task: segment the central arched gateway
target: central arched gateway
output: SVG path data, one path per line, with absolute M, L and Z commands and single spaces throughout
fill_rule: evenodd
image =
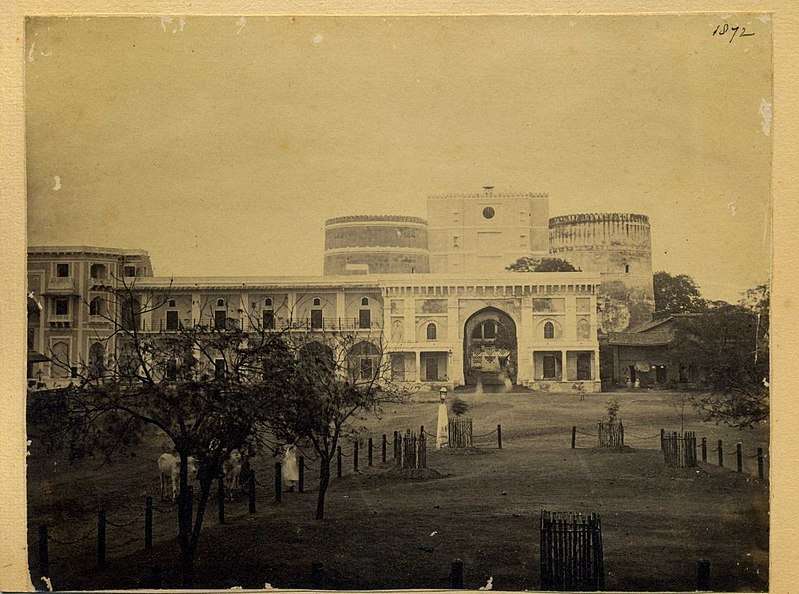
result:
M 487 307 L 475 313 L 466 321 L 464 329 L 464 377 L 466 385 L 517 384 L 517 367 L 518 349 L 515 322 L 508 314 L 494 307 Z

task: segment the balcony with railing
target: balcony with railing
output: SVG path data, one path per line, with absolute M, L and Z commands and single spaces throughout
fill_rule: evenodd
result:
M 50 276 L 47 283 L 47 288 L 46 292 L 49 294 L 54 294 L 69 295 L 78 294 L 76 281 L 74 277 L 66 277 Z
M 366 332 L 380 329 L 382 325 L 372 319 L 368 325 L 358 318 L 320 318 L 284 319 L 274 320 L 272 324 L 264 324 L 259 320 L 245 321 L 242 329 L 242 319 L 228 318 L 223 322 L 212 317 L 200 319 L 183 318 L 179 319 L 161 319 L 149 322 L 143 320 L 139 321 L 138 327 L 139 331 L 147 333 L 163 333 L 176 332 L 186 329 L 197 329 L 212 332 L 241 329 L 252 332 L 266 331 L 271 332 L 330 332 L 351 331 Z

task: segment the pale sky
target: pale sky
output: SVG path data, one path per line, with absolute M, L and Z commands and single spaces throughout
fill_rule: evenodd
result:
M 551 214 L 616 211 L 648 214 L 652 226 L 654 269 L 693 275 L 707 297 L 736 300 L 740 292 L 768 278 L 770 253 L 769 214 L 771 151 L 771 24 L 764 15 L 673 17 L 336 17 L 260 18 L 219 17 L 34 19 L 27 28 L 28 244 L 77 244 L 148 249 L 157 275 L 235 275 L 322 274 L 324 218 L 349 214 L 403 214 L 426 217 L 425 198 L 430 194 L 477 191 L 486 184 L 500 191 L 548 192 Z M 750 37 L 712 36 L 717 24 L 743 25 Z

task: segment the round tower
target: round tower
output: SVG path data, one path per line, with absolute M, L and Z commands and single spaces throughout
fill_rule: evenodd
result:
M 549 251 L 552 256 L 566 260 L 583 271 L 599 273 L 602 279 L 599 302 L 600 314 L 600 327 L 603 332 L 619 332 L 651 320 L 654 306 L 650 224 L 647 215 L 624 213 L 584 213 L 554 217 L 549 220 Z
M 325 224 L 324 275 L 384 273 L 426 273 L 430 271 L 429 260 L 427 221 L 421 218 L 406 216 L 384 215 L 355 215 L 328 219 Z

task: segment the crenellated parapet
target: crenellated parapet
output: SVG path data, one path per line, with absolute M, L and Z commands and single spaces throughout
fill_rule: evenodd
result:
M 427 222 L 419 217 L 388 215 L 353 215 L 327 219 L 325 227 L 324 275 L 378 273 L 429 273 L 429 256 Z
M 566 251 L 599 249 L 603 250 L 614 249 L 642 251 L 649 255 L 651 251 L 651 235 L 649 221 L 647 215 L 624 213 L 583 213 L 554 217 L 549 220 L 549 236 L 550 252 L 554 254 Z
M 601 274 L 602 282 L 599 296 L 600 318 L 600 327 L 603 332 L 620 331 L 649 320 L 654 310 L 650 222 L 646 215 L 629 213 L 581 213 L 554 217 L 549 220 L 549 251 L 552 256 L 566 260 L 582 271 Z
M 419 217 L 398 215 L 349 215 L 345 216 L 335 217 L 325 220 L 326 227 L 342 224 L 351 223 L 378 223 L 382 222 L 391 223 L 409 223 L 419 225 L 427 225 L 427 221 L 423 218 Z

